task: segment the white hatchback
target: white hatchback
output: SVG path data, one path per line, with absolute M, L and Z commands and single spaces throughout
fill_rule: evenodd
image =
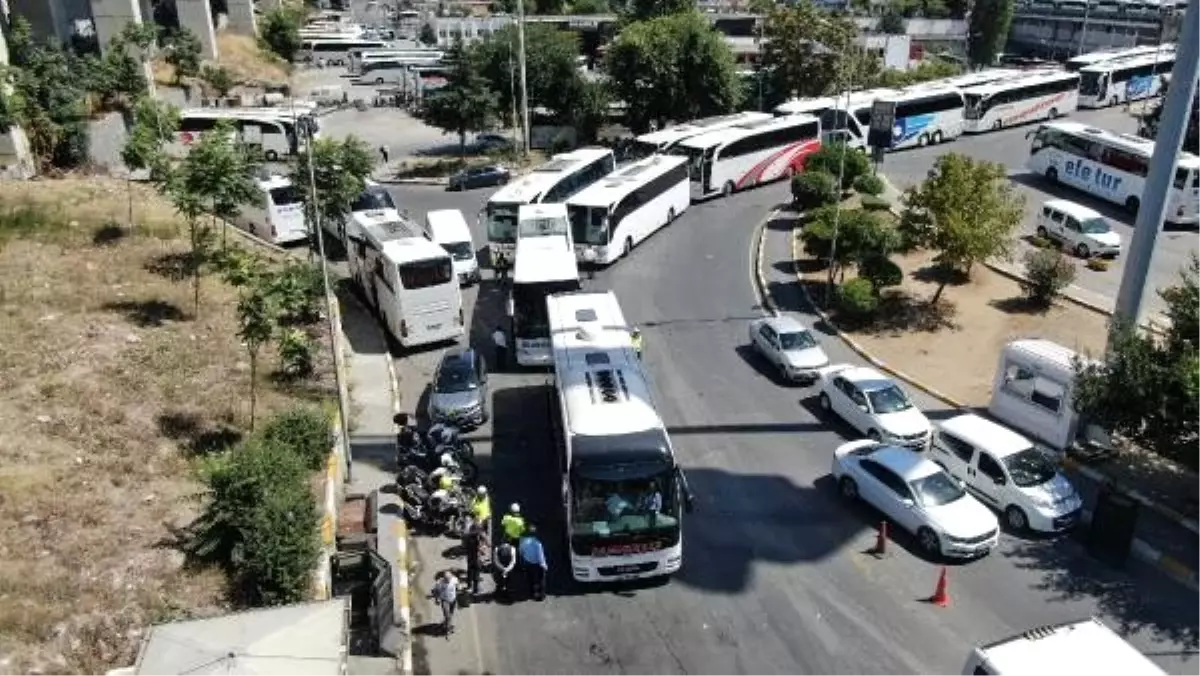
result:
M 820 386 L 819 404 L 824 411 L 834 413 L 867 437 L 901 446 L 920 448 L 926 447 L 930 433 L 930 423 L 921 411 L 913 404 L 904 390 L 892 380 L 871 368 L 840 364 L 817 370 Z
M 974 414 L 964 414 L 939 422 L 931 444 L 931 457 L 984 503 L 1003 514 L 1010 529 L 1019 532 L 1028 529 L 1046 532 L 1068 530 L 1078 522 L 1082 509 L 1082 499 L 1071 483 L 1055 466 L 1043 452 L 1034 447 L 1030 441 L 1006 428 Z
M 999 524 L 995 515 L 966 491 L 961 484 L 921 453 L 868 440 L 859 440 L 839 446 L 834 453 L 832 472 L 841 493 L 847 499 L 862 499 L 883 513 L 889 520 L 916 536 L 920 546 L 927 554 L 954 557 L 977 557 L 989 552 L 998 544 Z

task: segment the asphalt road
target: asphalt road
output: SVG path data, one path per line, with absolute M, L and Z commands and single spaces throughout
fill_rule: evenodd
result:
M 887 155 L 881 167 L 884 174 L 901 190 L 920 183 L 940 155 L 949 152 L 963 153 L 975 158 L 1004 164 L 1018 192 L 1026 197 L 1024 232 L 1032 235 L 1036 230 L 1035 215 L 1046 200 L 1058 197 L 1081 203 L 1099 211 L 1109 218 L 1115 231 L 1119 232 L 1126 247 L 1132 242 L 1133 218 L 1117 206 L 1066 187 L 1054 187 L 1026 171 L 1024 164 L 1028 157 L 1030 142 L 1024 135 L 1036 129 L 1036 124 L 997 132 L 978 135 L 965 135 L 954 141 L 940 146 L 902 151 Z M 1160 234 L 1156 245 L 1144 310 L 1161 311 L 1164 305 L 1153 290 L 1177 283 L 1179 271 L 1187 264 L 1189 255 L 1198 252 L 1200 239 L 1193 230 L 1170 229 Z M 1118 257 L 1107 271 L 1097 272 L 1078 264 L 1075 284 L 1110 307 L 1117 294 L 1123 273 L 1125 256 Z M 1136 120 L 1119 107 L 1099 110 L 1080 110 L 1067 119 L 1088 123 L 1120 133 L 1136 133 Z M 1019 257 L 1014 263 L 1020 267 Z
M 746 322 L 762 313 L 752 280 L 750 254 L 756 226 L 786 192 L 778 185 L 695 207 L 587 285 L 615 290 L 629 319 L 643 327 L 656 396 L 699 504 L 685 524 L 685 567 L 669 584 L 593 589 L 571 583 L 564 556 L 557 479 L 550 470 L 549 408 L 543 373 L 499 374 L 493 378 L 493 427 L 473 433 L 498 508 L 516 499 L 544 531 L 553 570 L 545 603 L 479 604 L 462 611 L 459 632 L 448 639 L 428 637 L 417 646 L 418 668 L 435 673 L 948 673 L 960 671 L 970 647 L 1039 625 L 1098 615 L 1171 673 L 1196 673 L 1197 596 L 1152 573 L 1111 570 L 1093 561 L 1071 539 L 1029 540 L 1005 535 L 999 550 L 982 560 L 950 567 L 951 608 L 941 609 L 919 601 L 932 593 L 940 563 L 922 560 L 906 537 L 899 537 L 882 561 L 862 553 L 873 544 L 878 515 L 839 502 L 828 478 L 831 451 L 848 437 L 841 424 L 821 418 L 809 389 L 782 386 L 745 347 Z M 471 222 L 489 191 L 459 194 L 414 187 L 393 190 L 414 216 L 435 208 L 460 208 Z M 801 309 L 785 263 L 788 224 L 776 221 L 768 231 L 767 268 L 773 293 L 784 308 Z M 500 295 L 487 279 L 480 289 L 466 292 L 474 339 L 482 342 L 499 315 Z M 403 390 L 417 394 L 438 350 L 398 356 Z M 446 542 L 421 537 L 417 548 L 422 568 L 417 584 L 428 588 L 434 570 L 450 565 Z M 947 406 L 915 391 L 914 400 L 932 417 L 948 415 Z M 857 361 L 835 338 L 823 342 L 833 360 Z M 418 618 L 431 621 L 428 607 L 417 606 Z

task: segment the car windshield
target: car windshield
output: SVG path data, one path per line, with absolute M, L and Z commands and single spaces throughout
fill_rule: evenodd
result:
M 1104 234 L 1110 232 L 1111 228 L 1105 219 L 1101 217 L 1096 217 L 1084 220 L 1080 224 L 1082 232 L 1086 234 Z
M 396 209 L 395 204 L 391 197 L 390 193 L 384 190 L 374 189 L 369 189 L 358 196 L 352 205 L 352 212 L 360 212 L 387 209 Z
M 1014 484 L 1020 487 L 1028 487 L 1044 484 L 1055 476 L 1057 470 L 1045 455 L 1033 447 L 1024 450 L 1006 457 L 1003 461 L 1011 476 Z
M 909 483 L 920 504 L 927 507 L 934 507 L 952 503 L 964 497 L 965 493 L 964 489 L 945 472 L 939 471 Z
M 469 260 L 474 257 L 474 253 L 471 242 L 459 242 L 443 243 L 441 246 L 456 260 Z
M 474 369 L 464 359 L 455 359 L 454 361 L 445 363 L 439 372 L 435 389 L 440 393 L 457 393 L 471 391 L 478 388 L 478 383 Z
M 791 350 L 800 350 L 812 348 L 816 346 L 816 341 L 808 331 L 801 331 L 782 333 L 779 336 L 782 349 L 786 351 Z
M 866 392 L 873 411 L 878 414 L 894 413 L 910 409 L 912 405 L 903 391 L 893 384 L 883 388 Z

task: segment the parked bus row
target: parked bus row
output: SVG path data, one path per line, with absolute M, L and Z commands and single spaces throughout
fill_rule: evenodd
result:
M 320 126 L 311 106 L 268 108 L 255 107 L 237 108 L 204 108 L 186 109 L 180 112 L 180 123 L 166 151 L 176 156 L 184 155 L 205 134 L 224 122 L 231 126 L 237 142 L 253 150 L 268 162 L 276 162 L 296 155 L 304 151 L 309 141 L 320 137 Z

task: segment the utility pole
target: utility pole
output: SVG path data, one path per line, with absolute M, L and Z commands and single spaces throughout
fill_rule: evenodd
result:
M 530 138 L 529 115 L 526 68 L 525 37 L 525 23 L 524 0 L 516 0 L 518 12 L 518 24 L 517 28 L 519 53 L 519 70 L 521 89 L 522 123 L 522 145 L 523 153 L 527 155 L 530 148 Z
M 513 57 L 512 46 L 510 42 L 509 47 L 509 69 L 510 81 L 511 107 L 511 119 L 513 138 L 513 148 L 522 147 L 517 137 L 518 131 L 520 127 L 518 120 L 518 100 L 515 81 L 515 65 Z
M 1177 44 L 1177 57 L 1171 76 L 1171 83 L 1163 108 L 1156 140 L 1130 246 L 1126 256 L 1126 264 L 1114 310 L 1114 317 L 1132 328 L 1138 325 L 1147 278 L 1158 234 L 1163 226 L 1176 163 L 1188 122 L 1192 101 L 1196 90 L 1200 56 L 1200 0 L 1189 0 L 1185 14 L 1181 34 Z
M 1091 0 L 1085 0 L 1085 12 L 1083 18 L 1079 48 L 1077 54 L 1078 55 L 1084 53 L 1086 46 L 1086 38 L 1090 13 Z

